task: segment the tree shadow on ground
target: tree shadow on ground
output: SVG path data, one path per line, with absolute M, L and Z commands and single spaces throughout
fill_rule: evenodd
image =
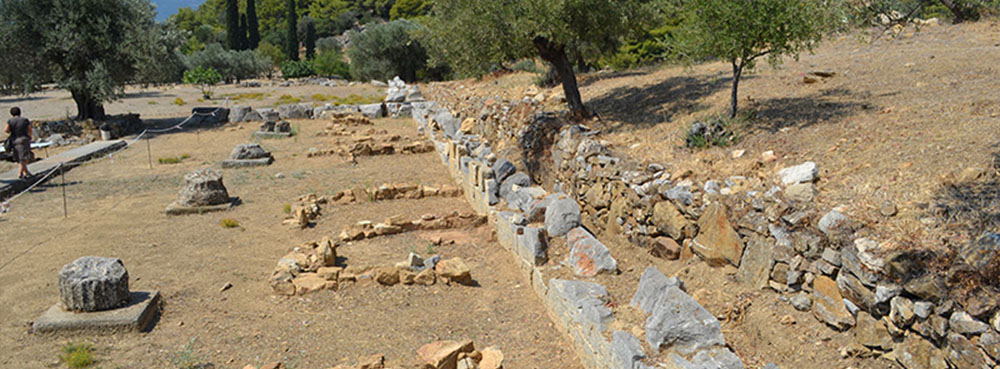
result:
M 933 193 L 930 210 L 939 223 L 960 231 L 972 238 L 976 237 L 987 231 L 995 231 L 1000 230 L 1000 178 L 997 174 L 1000 167 L 1000 152 L 991 153 L 993 160 L 993 167 L 989 168 L 984 180 L 976 180 L 958 181 L 951 183 L 946 183 Z M 1000 144 L 995 144 L 993 148 L 997 148 Z
M 821 91 L 815 94 L 802 97 L 776 98 L 752 102 L 747 106 L 746 111 L 752 112 L 756 118 L 753 129 L 774 133 L 785 127 L 794 127 L 803 128 L 819 123 L 831 121 L 836 119 L 855 114 L 863 110 L 875 108 L 871 104 L 858 101 L 848 89 L 832 89 Z
M 140 91 L 128 92 L 124 94 L 123 98 L 129 99 L 132 98 L 147 98 L 158 97 L 163 96 L 163 91 L 154 90 L 152 91 Z
M 0 97 L 0 104 L 14 104 L 20 102 L 34 101 L 41 100 L 49 99 L 52 97 L 46 96 L 32 95 L 34 96 L 6 96 Z
M 718 75 L 702 75 L 698 76 L 682 76 L 672 77 L 653 85 L 638 87 L 625 86 L 614 89 L 603 96 L 589 100 L 586 104 L 601 117 L 623 123 L 608 129 L 610 131 L 639 127 L 646 127 L 672 120 L 675 116 L 704 110 L 709 107 L 700 100 L 730 86 L 731 78 Z
M 627 71 L 623 71 L 606 73 L 594 73 L 581 76 L 577 86 L 581 88 L 589 86 L 594 83 L 608 79 L 632 77 L 649 75 L 652 72 L 641 70 L 631 70 Z

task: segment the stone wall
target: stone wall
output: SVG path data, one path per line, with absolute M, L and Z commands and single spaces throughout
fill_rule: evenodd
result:
M 1000 236 L 988 234 L 960 249 L 955 263 L 945 273 L 932 270 L 933 255 L 925 251 L 901 250 L 878 240 L 878 235 L 847 216 L 843 209 L 819 210 L 813 204 L 818 176 L 817 164 L 809 162 L 780 170 L 768 178 L 733 177 L 696 183 L 682 172 L 672 174 L 665 169 L 671 166 L 654 163 L 640 165 L 636 160 L 616 155 L 585 126 L 569 125 L 559 129 L 543 176 L 554 179 L 553 187 L 566 192 L 581 208 L 581 223 L 600 236 L 620 236 L 658 256 L 674 259 L 689 251 L 712 265 L 730 264 L 738 268 L 737 277 L 750 289 L 769 288 L 799 310 L 812 310 L 816 318 L 837 330 L 854 330 L 859 351 L 879 353 L 907 368 L 953 367 L 987 368 L 1000 358 L 1000 322 L 996 294 L 988 290 L 962 294 L 954 293 L 955 279 L 973 278 L 999 259 Z M 529 185 L 508 186 L 496 169 L 505 159 L 496 157 L 483 139 L 466 132 L 485 132 L 502 144 L 531 148 L 533 126 L 541 126 L 547 117 L 534 102 L 451 98 L 451 110 L 429 102 L 414 109 L 414 117 L 425 134 L 432 138 L 476 210 L 491 215 L 497 224 L 500 241 L 524 260 L 523 268 L 553 313 L 576 340 L 589 367 L 599 367 L 612 361 L 612 354 L 634 339 L 627 333 L 612 333 L 621 346 L 612 347 L 591 333 L 606 329 L 606 314 L 590 298 L 600 299 L 602 287 L 584 282 L 548 280 L 532 262 L 537 256 L 536 230 L 519 218 L 534 219 L 547 204 L 547 191 Z M 502 202 L 515 209 L 510 214 L 495 210 Z M 702 360 L 718 357 L 712 350 L 703 350 Z M 452 110 L 469 117 L 460 126 Z
M 558 192 L 552 193 L 532 184 L 531 179 L 507 160 L 497 157 L 481 137 L 463 133 L 470 131 L 449 110 L 433 102 L 414 104 L 413 115 L 419 130 L 430 139 L 475 211 L 487 216 L 495 227 L 499 242 L 515 256 L 519 267 L 554 319 L 573 341 L 584 365 L 589 368 L 652 368 L 639 338 L 630 333 L 610 329 L 616 317 L 607 305 L 610 300 L 607 289 L 589 278 L 597 274 L 617 275 L 617 263 L 607 247 L 585 227 L 581 226 L 581 207 L 573 195 Z M 690 368 L 743 368 L 743 363 L 725 345 L 719 322 L 683 290 L 683 284 L 675 279 L 669 279 L 654 268 L 649 268 L 639 283 L 633 304 L 650 314 L 646 322 L 646 341 L 650 346 L 662 349 L 669 367 Z M 570 248 L 569 256 L 563 263 L 572 273 L 572 279 L 553 277 L 557 272 L 548 260 L 548 245 L 558 239 Z

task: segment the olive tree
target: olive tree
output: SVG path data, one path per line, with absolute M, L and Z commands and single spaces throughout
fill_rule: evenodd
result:
M 760 58 L 765 57 L 772 66 L 780 65 L 783 56 L 791 56 L 797 59 L 801 52 L 812 50 L 822 37 L 826 23 L 825 12 L 817 2 L 806 0 L 691 0 L 685 4 L 685 23 L 682 27 L 682 39 L 691 56 L 717 58 L 724 60 L 731 64 L 733 76 L 731 94 L 730 117 L 736 117 L 738 100 L 738 87 L 744 71 L 753 69 Z
M 35 68 L 45 68 L 56 83 L 70 92 L 76 104 L 79 119 L 104 117 L 103 103 L 120 98 L 125 85 L 141 77 L 144 63 L 153 63 L 162 50 L 163 32 L 154 21 L 154 6 L 147 0 L 4 0 L 0 12 L 0 21 L 10 24 L 12 38 L 32 47 L 27 50 L 41 62 Z
M 643 7 L 650 1 L 630 0 L 517 0 L 500 1 L 454 0 L 434 3 L 431 19 L 426 20 L 429 31 L 421 35 L 430 48 L 433 63 L 449 65 L 462 75 L 481 75 L 506 63 L 525 58 L 540 57 L 552 65 L 562 85 L 572 115 L 582 117 L 589 115 L 581 99 L 570 54 L 580 57 L 593 57 L 605 52 L 613 52 L 623 36 L 634 30 L 633 26 L 650 14 Z

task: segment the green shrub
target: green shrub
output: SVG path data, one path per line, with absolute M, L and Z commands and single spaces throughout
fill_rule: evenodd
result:
M 291 204 L 287 203 L 283 205 L 283 211 L 285 214 L 289 214 L 292 212 L 292 208 Z
M 229 82 L 247 79 L 256 78 L 268 72 L 272 67 L 273 63 L 269 56 L 255 50 L 226 50 L 218 43 L 208 44 L 203 50 L 192 53 L 185 58 L 185 63 L 190 70 L 198 67 L 215 69 L 221 75 L 223 80 Z
M 393 5 L 389 12 L 390 18 L 391 20 L 404 19 L 411 19 L 426 15 L 430 12 L 432 5 L 432 0 L 397 0 Z
M 654 64 L 676 58 L 676 52 L 672 46 L 675 32 L 680 21 L 678 17 L 675 22 L 647 31 L 632 39 L 626 40 L 615 53 L 604 57 L 600 60 L 600 64 L 619 70 Z
M 240 224 L 237 220 L 226 218 L 228 219 L 222 219 L 220 222 L 220 226 L 224 228 L 230 229 L 235 228 L 240 228 Z
M 182 98 L 178 97 L 172 102 L 176 105 L 181 106 L 182 106 L 186 104 L 186 103 Z
M 171 164 L 178 164 L 187 159 L 191 157 L 190 156 L 189 154 L 184 154 L 179 157 L 170 157 L 158 158 L 159 165 L 160 164 L 168 165 Z
M 257 52 L 265 58 L 270 63 L 269 67 L 272 69 L 278 68 L 286 59 L 285 53 L 278 47 L 271 43 L 266 41 L 262 41 L 257 48 Z
M 346 79 L 350 79 L 350 67 L 348 63 L 344 61 L 341 53 L 335 50 L 328 50 L 324 51 L 321 51 L 313 61 L 314 69 L 319 75 L 328 76 L 339 76 Z
M 725 116 L 719 115 L 710 117 L 704 120 L 694 123 L 687 131 L 685 139 L 685 145 L 689 148 L 705 148 L 711 146 L 727 147 L 738 142 L 739 137 L 735 130 L 743 120 L 739 118 L 729 118 Z
M 198 85 L 205 99 L 211 99 L 213 91 L 216 85 L 222 81 L 222 76 L 213 68 L 204 68 L 200 66 L 184 72 L 183 81 L 186 84 Z
M 316 45 L 317 51 L 321 53 L 328 51 L 340 51 L 341 47 L 340 42 L 334 37 L 323 37 L 325 38 L 320 38 L 316 41 Z
M 77 369 L 86 368 L 96 363 L 96 360 L 93 355 L 94 350 L 93 346 L 87 343 L 78 343 L 76 344 L 68 344 L 62 347 L 59 359 L 72 369 Z
M 373 26 L 360 33 L 352 33 L 348 55 L 351 62 L 350 66 L 351 76 L 358 80 L 388 80 L 396 76 L 411 82 L 416 80 L 418 72 L 426 68 L 427 64 L 427 54 L 425 48 L 412 36 L 413 32 L 421 27 L 416 23 L 406 20 L 397 20 L 387 23 Z
M 525 59 L 515 64 L 512 68 L 512 70 L 516 71 L 534 73 L 539 74 L 545 71 L 539 67 L 534 59 Z
M 282 77 L 286 79 L 295 78 L 307 77 L 316 75 L 312 62 L 307 60 L 300 61 L 286 61 L 281 64 Z

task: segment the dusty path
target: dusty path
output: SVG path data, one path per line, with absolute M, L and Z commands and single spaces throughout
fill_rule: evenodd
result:
M 490 232 L 484 228 L 457 234 L 458 243 L 434 247 L 434 252 L 465 259 L 480 287 L 434 285 L 430 287 L 358 285 L 291 298 L 273 296 L 266 280 L 277 259 L 299 244 L 329 236 L 334 237 L 346 226 L 362 219 L 381 220 L 397 214 L 410 219 L 429 213 L 472 212 L 462 198 L 435 198 L 326 205 L 315 227 L 302 230 L 282 225 L 283 207 L 309 192 L 324 195 L 347 188 L 405 181 L 426 184 L 452 184 L 436 153 L 359 158 L 356 167 L 336 157 L 306 158 L 309 147 L 324 148 L 331 139 L 314 136 L 327 122 L 294 121 L 301 134 L 293 139 L 261 141 L 277 160 L 271 167 L 223 171 L 230 194 L 242 198 L 243 204 L 228 212 L 167 218 L 161 211 L 175 198 L 184 174 L 204 166 L 217 166 L 238 143 L 246 142 L 254 125 L 164 135 L 152 140 L 153 159 L 191 155 L 180 164 L 147 166 L 146 151 L 133 148 L 109 160 L 94 162 L 67 174 L 69 217 L 63 220 L 61 190 L 53 183 L 13 204 L 11 212 L 0 217 L 0 346 L 0 366 L 14 368 L 56 367 L 58 348 L 69 342 L 92 342 L 102 368 L 138 368 L 169 367 L 187 351 L 201 363 L 213 363 L 216 368 L 234 368 L 280 360 L 299 368 L 324 368 L 351 363 L 362 355 L 384 353 L 390 367 L 409 367 L 418 360 L 414 352 L 422 344 L 439 339 L 473 339 L 478 347 L 497 346 L 504 352 L 508 368 L 578 368 L 578 360 L 564 337 L 552 325 L 539 300 L 514 270 L 512 257 L 490 239 Z M 118 257 L 126 263 L 134 290 L 160 290 L 166 302 L 164 314 L 150 333 L 52 336 L 28 333 L 29 322 L 58 300 L 55 277 L 61 266 L 85 254 Z M 337 251 L 351 266 L 365 263 L 390 265 L 405 258 L 409 251 L 426 252 L 429 243 L 416 232 L 345 245 Z M 377 127 L 399 135 L 416 136 L 411 121 L 377 121 Z M 239 221 L 242 229 L 223 229 L 218 223 L 227 218 Z M 234 284 L 230 290 L 219 292 L 225 283 Z

